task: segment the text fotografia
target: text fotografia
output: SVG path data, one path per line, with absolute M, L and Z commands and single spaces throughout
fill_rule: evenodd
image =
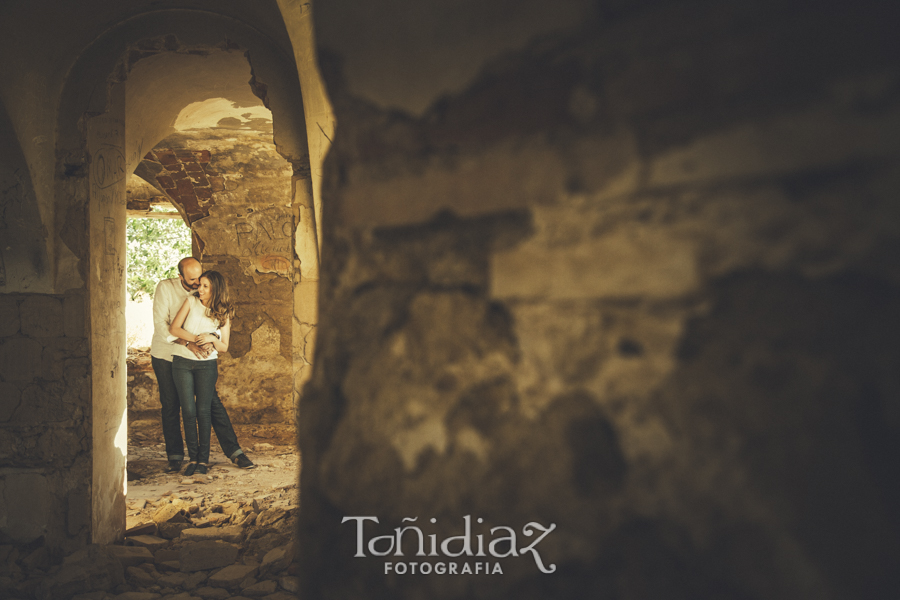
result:
M 463 517 L 464 531 L 461 535 L 447 537 L 439 543 L 436 534 L 425 534 L 418 526 L 395 527 L 393 534 L 372 537 L 366 541 L 364 522 L 369 521 L 379 524 L 378 518 L 373 516 L 347 516 L 341 522 L 356 521 L 356 557 L 404 557 L 403 548 L 404 535 L 411 537 L 416 548 L 415 557 L 445 557 L 449 558 L 476 557 L 510 558 L 531 555 L 540 571 L 547 574 L 556 572 L 555 564 L 545 566 L 536 546 L 557 526 L 553 523 L 546 527 L 536 522 L 530 522 L 522 528 L 522 540 L 531 542 L 521 547 L 515 530 L 506 526 L 498 526 L 490 529 L 490 536 L 487 541 L 484 534 L 472 535 L 472 520 L 469 514 Z M 412 561 L 385 562 L 385 574 L 394 573 L 399 575 L 460 574 L 502 574 L 500 563 L 487 561 Z M 418 518 L 403 518 L 401 522 L 415 522 Z M 430 521 L 433 525 L 437 520 L 433 517 Z M 483 518 L 478 518 L 477 523 L 483 523 Z

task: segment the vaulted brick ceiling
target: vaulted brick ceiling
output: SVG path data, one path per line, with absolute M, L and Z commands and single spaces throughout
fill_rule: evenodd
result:
M 158 148 L 146 154 L 142 163 L 153 174 L 156 184 L 182 209 L 190 224 L 208 215 L 213 192 L 225 190 L 225 178 L 210 166 L 210 154 L 208 150 L 196 151 L 177 149 Z

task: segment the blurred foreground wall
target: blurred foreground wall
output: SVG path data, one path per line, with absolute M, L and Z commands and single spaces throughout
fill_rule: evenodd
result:
M 303 561 L 306 593 L 318 598 L 470 598 L 767 599 L 885 598 L 898 596 L 900 446 L 900 272 L 896 258 L 900 249 L 900 72 L 896 6 L 887 2 L 494 2 L 432 3 L 392 0 L 365 7 L 349 0 L 317 2 L 315 16 L 321 65 L 339 125 L 325 171 L 321 314 L 313 381 L 301 401 Z M 413 524 L 438 540 L 463 534 L 465 515 L 484 542 L 485 556 L 416 557 L 416 532 L 405 534 L 404 557 L 390 553 L 390 537 L 368 546 L 370 538 Z M 537 539 L 521 532 L 528 522 L 557 526 L 536 547 L 554 574 L 542 574 L 531 552 L 499 559 L 487 552 L 492 527 L 511 526 L 520 549 Z M 398 575 L 397 563 L 414 561 L 500 564 L 504 575 Z M 340 521 L 347 516 L 373 516 L 375 521 Z

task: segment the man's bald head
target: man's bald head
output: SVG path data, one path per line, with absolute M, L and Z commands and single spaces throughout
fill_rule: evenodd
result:
M 185 257 L 178 264 L 179 277 L 182 285 L 186 290 L 191 291 L 196 290 L 199 286 L 199 280 L 202 273 L 202 267 L 199 261 L 191 257 Z

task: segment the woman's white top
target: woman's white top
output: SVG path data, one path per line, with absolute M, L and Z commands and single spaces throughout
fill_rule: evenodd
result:
M 216 332 L 219 328 L 218 322 L 214 318 L 207 316 L 207 309 L 202 303 L 198 297 L 192 294 L 186 299 L 190 304 L 190 309 L 184 322 L 182 328 L 191 333 L 196 335 Z M 204 359 L 198 359 L 196 355 L 185 346 L 180 345 L 176 345 L 173 352 L 173 356 L 180 356 L 192 360 L 212 360 L 216 359 L 218 355 L 217 351 L 213 348 L 210 354 Z M 178 338 L 175 336 L 169 336 L 169 340 L 173 341 Z

